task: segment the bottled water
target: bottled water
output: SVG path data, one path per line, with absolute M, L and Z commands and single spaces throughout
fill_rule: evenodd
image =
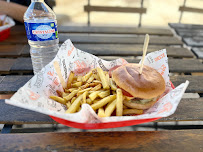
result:
M 30 46 L 30 52 L 32 61 L 33 69 L 35 74 L 38 72 L 54 58 L 59 48 L 58 44 L 59 42 L 58 36 L 57 25 L 56 17 L 54 13 L 51 9 L 44 1 L 45 0 L 32 0 L 31 4 L 30 5 L 24 15 L 24 22 L 28 40 L 28 42 Z

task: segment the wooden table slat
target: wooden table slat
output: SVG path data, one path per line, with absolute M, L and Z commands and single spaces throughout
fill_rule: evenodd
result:
M 183 40 L 188 46 L 197 47 L 203 47 L 203 37 L 186 37 L 184 38 L 183 36 Z
M 26 82 L 32 78 L 32 76 L 31 75 L 27 75 L 21 76 L 18 75 L 14 76 L 16 75 L 11 76 L 7 75 L 9 76 L 0 76 L 0 79 L 3 79 L 0 84 L 0 91 L 1 89 L 0 93 L 4 94 L 5 93 L 7 94 L 16 92 L 19 88 L 23 86 Z
M 0 71 L 3 72 L 7 72 L 5 73 L 9 72 L 12 66 L 16 60 L 17 59 L 10 59 L 4 58 L 0 58 Z
M 192 48 L 192 50 L 196 55 L 198 58 L 203 59 L 203 48 Z
M 74 43 L 82 43 L 82 44 L 86 43 L 93 44 L 143 44 L 144 40 L 144 36 L 137 37 L 133 37 L 119 36 L 121 37 L 115 36 L 105 36 L 87 35 L 81 35 L 59 34 L 59 38 L 60 42 L 63 42 L 68 39 L 72 39 L 70 40 Z M 175 37 L 168 37 L 164 36 L 162 37 L 151 37 L 150 39 L 149 46 L 150 44 L 163 45 L 181 45 L 183 44 L 182 41 Z
M 19 149 L 22 151 L 68 151 L 66 152 L 73 151 L 95 152 L 106 151 L 111 152 L 115 151 L 120 152 L 131 152 L 140 151 L 144 152 L 151 151 L 153 152 L 158 151 L 163 152 L 180 151 L 189 152 L 193 151 L 197 152 L 202 150 L 203 136 L 203 130 L 185 130 L 177 131 L 140 131 L 116 132 L 86 132 L 64 133 L 41 133 L 33 134 L 35 133 L 27 134 L 0 134 L 0 141 L 1 143 L 0 148 L 2 152 L 13 151 L 19 151 Z
M 63 43 L 65 40 L 70 39 L 74 44 L 76 43 L 80 43 L 85 44 L 83 43 L 96 44 L 143 44 L 144 40 L 144 36 L 137 37 L 133 37 L 119 36 L 121 37 L 115 36 L 106 36 L 88 35 L 84 35 L 66 34 L 59 34 L 59 39 L 60 43 Z M 148 44 L 165 45 L 181 45 L 183 44 L 182 41 L 175 37 L 168 37 L 164 36 L 162 37 L 151 37 L 150 39 L 150 43 Z M 25 35 L 13 35 L 11 36 L 2 42 L 0 43 L 3 44 L 27 44 L 27 39 Z
M 129 34 L 144 35 L 147 33 L 151 35 L 168 36 L 173 36 L 173 34 L 170 29 L 166 28 L 148 28 L 140 27 L 142 28 L 130 27 L 124 27 L 100 26 L 58 26 L 58 32 L 61 33 L 84 33 L 101 34 Z M 15 26 L 11 28 L 11 34 L 15 35 L 18 34 L 26 34 L 24 26 Z
M 98 55 L 103 56 L 107 55 L 124 56 L 130 56 L 128 55 L 137 56 L 141 56 L 142 54 L 143 45 L 138 45 L 140 44 L 135 45 L 119 44 L 75 44 L 74 46 L 79 49 L 84 51 L 95 55 L 98 56 Z M 172 47 L 172 46 L 170 47 L 162 45 L 150 45 L 147 51 L 150 52 L 156 51 L 164 48 L 167 50 L 167 54 L 169 57 L 186 58 L 193 58 L 195 57 L 193 53 L 189 50 L 186 48 Z M 27 44 L 26 46 L 21 54 L 21 55 L 25 57 L 29 57 L 30 55 L 30 48 Z
M 52 124 L 56 123 L 55 121 L 48 116 L 47 115 L 36 112 L 22 108 L 21 108 L 11 105 L 6 104 L 4 100 L 0 100 L 0 113 L 1 115 L 0 120 L 0 124 Z
M 194 29 L 202 29 L 203 27 L 203 25 L 193 24 L 189 24 L 175 23 L 169 23 L 169 26 L 176 29 L 189 29 L 187 30 Z
M 0 48 L 0 57 L 6 57 L 4 56 L 9 57 L 16 57 L 20 55 L 24 49 L 25 46 L 23 45 L 1 45 Z
M 190 29 L 192 30 L 184 29 L 175 29 L 178 35 L 180 35 L 182 37 L 202 37 L 203 35 L 203 30 L 201 29 Z

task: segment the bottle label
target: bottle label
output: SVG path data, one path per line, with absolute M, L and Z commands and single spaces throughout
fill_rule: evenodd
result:
M 55 23 L 55 22 L 39 23 L 32 23 L 24 22 L 27 36 L 28 39 L 32 41 L 41 41 L 54 40 L 58 38 L 58 34 L 57 27 Z

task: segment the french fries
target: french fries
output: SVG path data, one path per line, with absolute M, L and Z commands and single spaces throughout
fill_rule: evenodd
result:
M 118 88 L 117 87 L 113 79 L 109 77 L 108 71 L 104 71 L 100 68 L 95 68 L 97 69 L 93 69 L 89 72 L 83 76 L 78 76 L 73 72 L 71 72 L 68 78 L 67 85 L 63 92 L 56 90 L 58 96 L 50 96 L 50 98 L 64 105 L 66 105 L 67 108 L 66 113 L 72 113 L 79 112 L 81 109 L 82 104 L 89 104 L 92 108 L 98 115 L 100 117 L 109 117 L 113 115 L 120 116 L 127 115 L 142 114 L 143 110 L 134 109 L 130 109 L 124 105 L 123 104 L 124 100 L 131 100 L 131 97 L 127 97 L 122 94 L 122 90 Z
M 121 89 L 117 89 L 116 91 L 117 95 L 116 108 L 116 116 L 122 116 L 123 114 L 123 95 Z
M 101 68 L 97 68 L 97 71 L 101 80 L 103 88 L 105 89 L 109 89 L 109 84 L 104 72 Z
M 75 73 L 71 72 L 68 79 L 67 85 L 67 89 L 71 87 L 71 84 L 74 78 L 74 74 Z

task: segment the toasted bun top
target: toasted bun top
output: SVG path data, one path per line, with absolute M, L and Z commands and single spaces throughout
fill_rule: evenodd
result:
M 118 86 L 128 92 L 133 96 L 139 98 L 148 99 L 156 97 L 162 94 L 165 90 L 165 82 L 163 78 L 159 72 L 152 68 L 147 66 L 143 66 L 143 69 L 142 74 L 139 74 L 140 65 L 138 64 L 129 63 L 129 64 L 124 65 L 119 67 L 115 70 L 112 73 L 112 77 Z

